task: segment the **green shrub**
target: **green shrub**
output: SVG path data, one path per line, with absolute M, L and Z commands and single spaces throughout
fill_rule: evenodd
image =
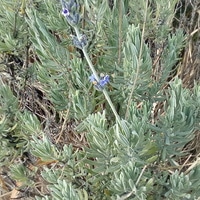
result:
M 57 2 L 53 0 L 37 1 L 22 0 L 18 1 L 2 0 L 0 23 L 1 84 L 0 89 L 0 142 L 1 187 L 2 199 L 9 190 L 12 198 L 38 199 L 116 199 L 120 200 L 127 199 L 139 200 L 144 199 L 197 199 L 200 195 L 200 185 L 199 181 L 200 173 L 198 149 L 192 145 L 198 137 L 200 113 L 200 87 L 198 81 L 193 80 L 194 84 L 192 88 L 186 87 L 179 73 L 182 69 L 183 63 L 183 55 L 189 42 L 188 33 L 180 26 L 174 26 L 175 16 L 179 7 L 179 0 L 139 1 L 106 1 L 81 0 L 77 5 L 75 0 Z M 14 187 L 19 193 L 18 197 L 14 192 Z M 12 185 L 7 183 L 12 179 Z M 64 17 L 61 13 L 64 8 Z

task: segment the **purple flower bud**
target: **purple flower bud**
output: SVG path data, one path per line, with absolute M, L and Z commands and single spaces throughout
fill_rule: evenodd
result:
M 69 10 L 65 8 L 66 9 L 63 9 L 62 13 L 65 17 L 70 15 Z
M 89 75 L 89 81 L 92 82 L 96 81 L 94 74 L 93 73 L 90 77 Z
M 80 39 L 79 40 L 76 36 L 72 36 L 73 38 L 73 42 L 74 46 L 80 49 L 83 49 L 86 45 L 87 47 L 87 40 L 85 35 L 81 35 Z
M 73 0 L 71 0 L 68 2 L 63 1 L 65 0 L 61 0 L 61 2 L 63 9 L 62 14 L 66 17 L 66 21 L 67 20 L 69 24 L 73 25 L 77 25 L 79 23 L 80 19 L 79 10 L 79 5 Z
M 109 75 L 104 76 L 101 80 L 100 78 L 99 84 L 102 88 L 103 87 L 107 84 L 108 84 L 109 80 L 110 82 L 109 78 L 110 79 Z
M 105 86 L 109 83 L 110 79 L 109 75 L 104 76 L 100 78 L 99 82 L 96 80 L 94 75 L 92 74 L 89 78 L 90 82 L 91 82 L 96 86 L 94 87 L 98 90 L 103 90 Z

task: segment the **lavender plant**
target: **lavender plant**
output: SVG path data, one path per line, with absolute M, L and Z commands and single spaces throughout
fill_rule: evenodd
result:
M 163 0 L 155 1 L 136 0 L 132 1 L 83 0 L 79 1 L 69 0 L 54 1 L 50 0 L 40 1 L 22 1 L 17 2 L 2 0 L 0 24 L 0 48 L 3 59 L 0 65 L 1 72 L 0 77 L 1 84 L 0 91 L 0 143 L 2 148 L 0 152 L 1 170 L 0 168 L 1 190 L 0 198 L 4 198 L 7 194 L 11 198 L 42 199 L 135 199 L 198 199 L 200 185 L 198 179 L 200 175 L 198 148 L 194 148 L 194 141 L 199 139 L 196 134 L 199 130 L 200 87 L 197 82 L 193 88 L 183 87 L 183 83 L 179 76 L 179 69 L 182 65 L 180 58 L 187 42 L 187 32 L 173 27 L 174 12 L 177 1 L 171 0 L 167 2 Z

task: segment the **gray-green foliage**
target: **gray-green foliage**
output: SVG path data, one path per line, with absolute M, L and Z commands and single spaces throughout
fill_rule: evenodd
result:
M 3 52 L 13 52 L 18 55 L 22 55 L 27 40 L 26 36 L 27 29 L 28 27 L 26 23 L 24 23 L 24 18 L 19 16 L 20 8 L 21 4 L 20 3 L 16 1 L 14 2 L 10 0 L 6 1 L 1 2 L 1 9 L 0 7 L 1 13 L 1 17 L 0 22 L 1 28 L 0 33 L 1 31 L 0 38 L 1 38 L 0 45 L 0 51 Z
M 182 88 L 181 81 L 176 78 L 171 85 L 171 89 L 169 89 L 167 97 L 167 101 L 165 107 L 165 115 L 162 117 L 161 115 L 157 124 L 153 127 L 159 135 L 159 144 L 162 151 L 161 157 L 165 160 L 167 156 L 169 159 L 174 155 L 181 155 L 181 152 L 177 149 L 182 149 L 192 138 L 195 127 L 198 122 L 198 114 L 196 111 L 198 108 L 198 102 L 193 102 L 193 97 L 191 96 L 191 92 L 187 90 Z
M 39 1 L 28 1 L 22 0 L 18 3 L 4 0 L 1 7 L 0 26 L 0 51 L 2 55 L 7 53 L 25 59 L 26 46 L 36 58 L 27 69 L 24 65 L 16 67 L 17 71 L 14 78 L 8 72 L 9 82 L 4 83 L 4 73 L 0 76 L 2 84 L 0 88 L 0 143 L 1 147 L 0 156 L 1 166 L 10 167 L 10 174 L 14 180 L 22 182 L 24 187 L 28 186 L 34 188 L 38 180 L 38 176 L 44 180 L 46 193 L 38 193 L 36 199 L 122 199 L 198 199 L 200 186 L 199 182 L 200 172 L 199 160 L 197 156 L 195 165 L 190 168 L 179 163 L 191 151 L 185 147 L 195 136 L 195 131 L 199 131 L 200 107 L 200 87 L 198 83 L 191 89 L 184 88 L 181 80 L 177 77 L 173 77 L 176 72 L 181 50 L 185 47 L 185 37 L 182 30 L 172 30 L 172 21 L 174 14 L 175 0 L 146 1 L 121 1 L 114 0 L 112 6 L 106 0 L 102 1 L 84 0 L 80 1 L 86 13 L 82 13 L 83 24 L 78 27 L 86 34 L 89 41 L 88 52 L 97 71 L 111 75 L 111 81 L 107 88 L 121 119 L 121 124 L 117 123 L 101 91 L 96 91 L 88 79 L 91 74 L 87 63 L 78 50 L 72 46 L 71 35 L 75 34 L 70 26 L 61 15 L 61 6 L 58 1 L 51 0 Z M 67 121 L 74 120 L 77 125 L 75 134 L 85 133 L 87 144 L 79 149 L 74 148 L 73 145 L 66 144 L 61 148 L 52 143 L 49 139 L 50 131 L 44 127 L 50 116 L 41 123 L 40 115 L 32 110 L 29 105 L 21 105 L 23 89 L 26 84 L 30 87 L 37 87 L 45 94 L 41 98 L 48 99 L 50 107 L 47 115 L 52 114 L 56 122 L 63 122 L 63 116 L 67 117 Z M 22 163 L 16 165 L 14 160 L 28 152 L 43 164 L 37 166 L 36 161 L 33 172 Z M 1 72 L 8 71 L 9 65 L 4 64 L 5 60 L 0 65 Z M 18 84 L 11 88 L 13 79 Z M 22 11 L 27 11 L 24 16 Z
M 135 95 L 144 96 L 144 92 L 148 91 L 149 86 L 151 83 L 152 63 L 152 61 L 150 55 L 150 51 L 147 46 L 148 45 L 145 45 L 142 37 L 141 36 L 141 32 L 139 28 L 140 27 L 134 27 L 134 25 L 128 26 L 127 35 L 124 43 L 123 52 L 124 57 L 123 64 L 124 82 L 127 82 L 121 87 L 124 87 L 124 91 L 128 91 L 123 95 L 129 97 L 129 95 Z M 133 94 L 132 90 L 134 90 L 134 94 Z

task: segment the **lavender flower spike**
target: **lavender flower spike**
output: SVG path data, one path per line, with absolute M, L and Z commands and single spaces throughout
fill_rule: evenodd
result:
M 94 82 L 96 81 L 97 82 L 93 73 L 90 77 L 89 75 L 89 81 L 93 83 Z
M 74 36 L 72 36 L 74 46 L 80 49 L 83 49 L 86 45 L 87 47 L 87 39 L 85 35 L 80 35 L 80 36 L 79 40 L 78 37 Z
M 109 83 L 110 79 L 109 75 L 105 75 L 104 77 L 100 79 L 99 84 L 100 86 L 104 88 L 105 85 Z
M 94 87 L 98 90 L 103 90 L 105 86 L 109 83 L 110 79 L 109 75 L 106 75 L 100 78 L 99 82 L 96 80 L 94 75 L 92 74 L 89 78 L 90 82 L 91 82 L 96 86 Z
M 66 2 L 63 0 L 61 0 L 62 8 L 62 14 L 63 14 L 70 25 L 77 25 L 79 22 L 80 18 L 79 11 L 79 7 L 77 3 L 73 0 L 68 1 L 70 2 Z

